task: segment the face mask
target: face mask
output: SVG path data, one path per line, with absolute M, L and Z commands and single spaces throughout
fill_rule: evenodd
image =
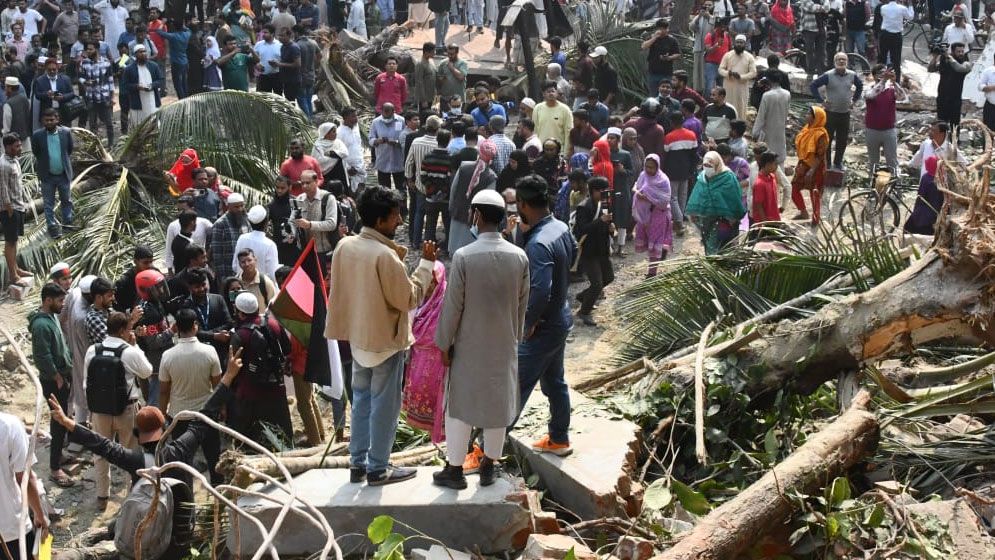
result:
M 703 168 L 704 176 L 709 179 L 715 176 L 716 172 L 715 168 L 711 168 L 705 167 L 707 168 Z
M 451 108 L 450 111 L 451 114 L 458 115 L 462 113 L 462 112 L 461 108 Z

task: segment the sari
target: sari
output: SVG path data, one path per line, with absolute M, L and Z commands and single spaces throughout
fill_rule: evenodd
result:
M 909 233 L 927 235 L 935 235 L 934 227 L 940 210 L 944 202 L 943 195 L 938 189 L 935 182 L 935 176 L 939 159 L 935 156 L 930 156 L 923 162 L 927 172 L 922 175 L 918 189 L 918 195 L 911 214 L 904 226 L 904 230 Z
M 770 19 L 769 50 L 774 53 L 781 55 L 791 48 L 792 30 L 795 24 L 793 11 L 788 1 L 782 2 L 776 1 L 770 8 Z
M 671 197 L 671 188 L 669 179 L 660 169 L 659 155 L 649 154 L 644 161 L 651 159 L 657 163 L 657 171 L 655 175 L 648 175 L 645 171 L 641 172 L 633 190 L 632 214 L 635 219 L 634 240 L 634 247 L 637 252 L 648 252 L 652 260 L 659 260 L 664 251 L 669 252 L 672 246 L 672 227 L 670 203 Z
M 707 152 L 703 159 L 707 163 L 711 164 L 716 173 L 710 178 L 706 177 L 704 170 L 698 174 L 696 182 L 687 203 L 686 212 L 699 227 L 706 255 L 718 253 L 724 245 L 736 236 L 738 223 L 746 213 L 739 182 L 735 174 L 727 168 L 717 152 Z
M 412 331 L 415 341 L 411 349 L 411 355 L 405 376 L 406 382 L 403 393 L 403 407 L 408 425 L 431 432 L 432 443 L 438 443 L 445 440 L 444 418 L 445 414 L 445 382 L 446 368 L 443 364 L 441 352 L 434 342 L 435 333 L 443 305 L 446 284 L 446 272 L 444 264 L 437 260 L 434 265 L 433 276 L 436 282 L 435 290 L 414 313 L 412 324 Z

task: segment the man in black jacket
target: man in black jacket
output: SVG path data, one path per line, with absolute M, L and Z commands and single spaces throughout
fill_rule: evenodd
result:
M 597 326 L 591 314 L 603 288 L 614 281 L 614 274 L 610 258 L 610 239 L 615 233 L 612 213 L 604 194 L 610 189 L 607 178 L 597 176 L 588 180 L 589 196 L 577 207 L 573 232 L 580 248 L 579 267 L 587 276 L 591 285 L 576 296 L 582 304 L 577 316 L 588 326 Z
M 142 245 L 140 245 L 135 248 L 133 256 L 133 266 L 125 271 L 123 275 L 115 284 L 115 302 L 113 306 L 115 310 L 127 313 L 135 306 L 138 301 L 137 291 L 135 285 L 135 277 L 141 272 L 153 268 L 153 262 L 154 256 L 151 249 Z
M 191 269 L 187 274 L 190 295 L 183 301 L 180 307 L 194 310 L 197 315 L 199 327 L 196 338 L 201 342 L 212 345 L 217 352 L 223 367 L 227 356 L 228 352 L 232 322 L 227 305 L 222 296 L 209 292 L 210 282 L 206 272 L 202 269 Z

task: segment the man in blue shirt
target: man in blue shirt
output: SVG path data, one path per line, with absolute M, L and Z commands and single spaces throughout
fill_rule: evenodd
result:
M 570 268 L 577 254 L 577 247 L 567 225 L 553 217 L 549 208 L 548 185 L 542 177 L 532 173 L 516 182 L 516 201 L 521 221 L 531 227 L 524 236 L 530 271 L 530 290 L 524 328 L 525 336 L 518 349 L 520 394 L 519 415 L 536 385 L 540 383 L 550 405 L 550 418 L 547 434 L 532 445 L 533 450 L 563 456 L 571 454 L 568 432 L 571 412 L 569 392 L 564 377 L 564 354 L 567 337 L 572 327 L 572 316 L 568 303 L 568 292 Z
M 187 80 L 188 72 L 188 64 L 187 49 L 191 35 L 191 31 L 185 27 L 182 21 L 177 20 L 170 23 L 169 28 L 177 30 L 170 32 L 155 29 L 150 32 L 157 34 L 168 42 L 172 79 L 175 91 L 178 99 L 184 99 L 188 94 Z
M 506 111 L 502 105 L 493 102 L 490 96 L 490 92 L 485 87 L 478 87 L 475 91 L 475 102 L 477 106 L 471 111 L 471 115 L 474 120 L 475 127 L 486 127 L 493 116 L 499 116 L 504 117 L 507 121 L 507 116 Z
M 369 142 L 376 155 L 374 165 L 377 171 L 378 185 L 390 189 L 392 183 L 402 201 L 402 208 L 407 208 L 406 198 L 407 190 L 404 173 L 405 169 L 405 158 L 402 145 L 399 140 L 401 132 L 404 128 L 403 120 L 396 115 L 394 104 L 388 102 L 383 104 L 381 109 L 382 115 L 373 119 L 369 132 Z
M 73 141 L 69 128 L 59 126 L 59 112 L 53 108 L 47 108 L 42 113 L 43 128 L 36 130 L 32 135 L 32 150 L 36 160 L 35 171 L 41 184 L 45 216 L 47 224 L 49 236 L 55 239 L 61 237 L 63 228 L 71 227 L 73 219 L 73 205 L 70 195 L 70 186 L 73 176 L 71 161 L 71 154 L 73 150 Z M 60 198 L 61 224 L 55 219 L 54 212 L 56 191 Z

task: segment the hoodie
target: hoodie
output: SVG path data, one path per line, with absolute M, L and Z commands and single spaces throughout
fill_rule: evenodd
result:
M 71 376 L 71 355 L 63 335 L 58 319 L 55 315 L 38 309 L 30 313 L 28 317 L 32 343 L 32 353 L 35 364 L 40 373 L 40 379 L 44 381 L 54 381 L 56 374 L 62 374 L 68 380 Z

